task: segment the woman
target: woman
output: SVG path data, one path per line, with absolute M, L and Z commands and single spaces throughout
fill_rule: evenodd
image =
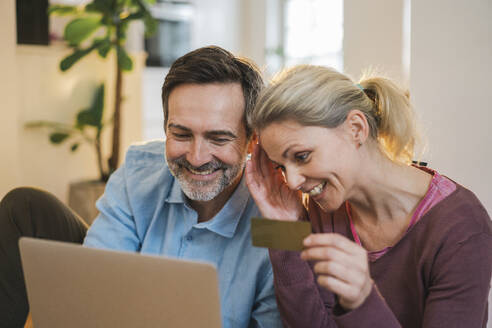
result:
M 255 110 L 247 115 L 259 138 L 259 143 L 247 165 L 247 184 L 264 217 L 281 220 L 310 220 L 314 232 L 304 240 L 303 253 L 269 250 L 274 271 L 277 300 L 285 325 L 289 327 L 485 327 L 487 320 L 487 301 L 492 268 L 492 224 L 486 211 L 472 192 L 433 170 L 411 164 L 416 138 L 414 115 L 406 93 L 389 80 L 378 77 L 364 78 L 357 85 L 347 77 L 329 68 L 313 66 L 299 66 L 285 72 L 264 91 Z M 301 193 L 306 196 L 304 206 L 301 202 Z

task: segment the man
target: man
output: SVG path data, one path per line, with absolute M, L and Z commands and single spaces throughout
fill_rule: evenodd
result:
M 275 302 L 272 271 L 266 250 L 252 247 L 250 240 L 249 219 L 260 214 L 247 190 L 243 177 L 244 166 L 252 133 L 246 124 L 245 111 L 251 110 L 263 85 L 262 79 L 256 68 L 246 60 L 238 58 L 218 47 L 205 47 L 186 54 L 173 64 L 165 80 L 162 91 L 166 140 L 130 146 L 123 165 L 110 177 L 104 194 L 97 203 L 100 214 L 88 231 L 83 244 L 92 247 L 132 251 L 206 261 L 216 264 L 218 270 L 223 327 L 275 327 L 281 325 Z M 3 211 L 0 207 L 0 219 L 5 222 Z M 24 190 L 24 194 L 33 194 L 32 190 Z

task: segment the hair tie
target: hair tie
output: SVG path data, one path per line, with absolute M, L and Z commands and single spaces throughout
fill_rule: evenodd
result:
M 377 95 L 375 91 L 371 89 L 365 89 L 358 83 L 355 85 L 373 102 L 374 106 L 374 115 L 373 113 L 376 123 L 376 124 L 379 128 L 381 121 L 381 111 L 378 105 Z

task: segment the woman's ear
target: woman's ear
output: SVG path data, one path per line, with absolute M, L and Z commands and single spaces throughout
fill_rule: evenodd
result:
M 247 153 L 250 154 L 254 151 L 253 150 L 254 145 L 258 143 L 258 137 L 256 133 L 257 132 L 253 132 L 253 134 L 249 142 L 248 143 L 247 149 Z
M 346 119 L 344 123 L 346 129 L 350 136 L 351 141 L 356 145 L 361 146 L 367 141 L 369 134 L 370 128 L 366 117 L 362 111 L 358 110 L 351 110 L 348 114 Z

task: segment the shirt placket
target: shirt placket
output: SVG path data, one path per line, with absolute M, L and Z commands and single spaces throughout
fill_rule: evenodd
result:
M 193 249 L 195 229 L 193 228 L 193 224 L 197 222 L 197 213 L 193 210 L 187 207 L 186 206 L 187 218 L 187 223 L 189 224 L 189 228 L 185 230 L 180 242 L 180 248 L 178 254 L 178 258 L 192 258 L 192 253 Z

